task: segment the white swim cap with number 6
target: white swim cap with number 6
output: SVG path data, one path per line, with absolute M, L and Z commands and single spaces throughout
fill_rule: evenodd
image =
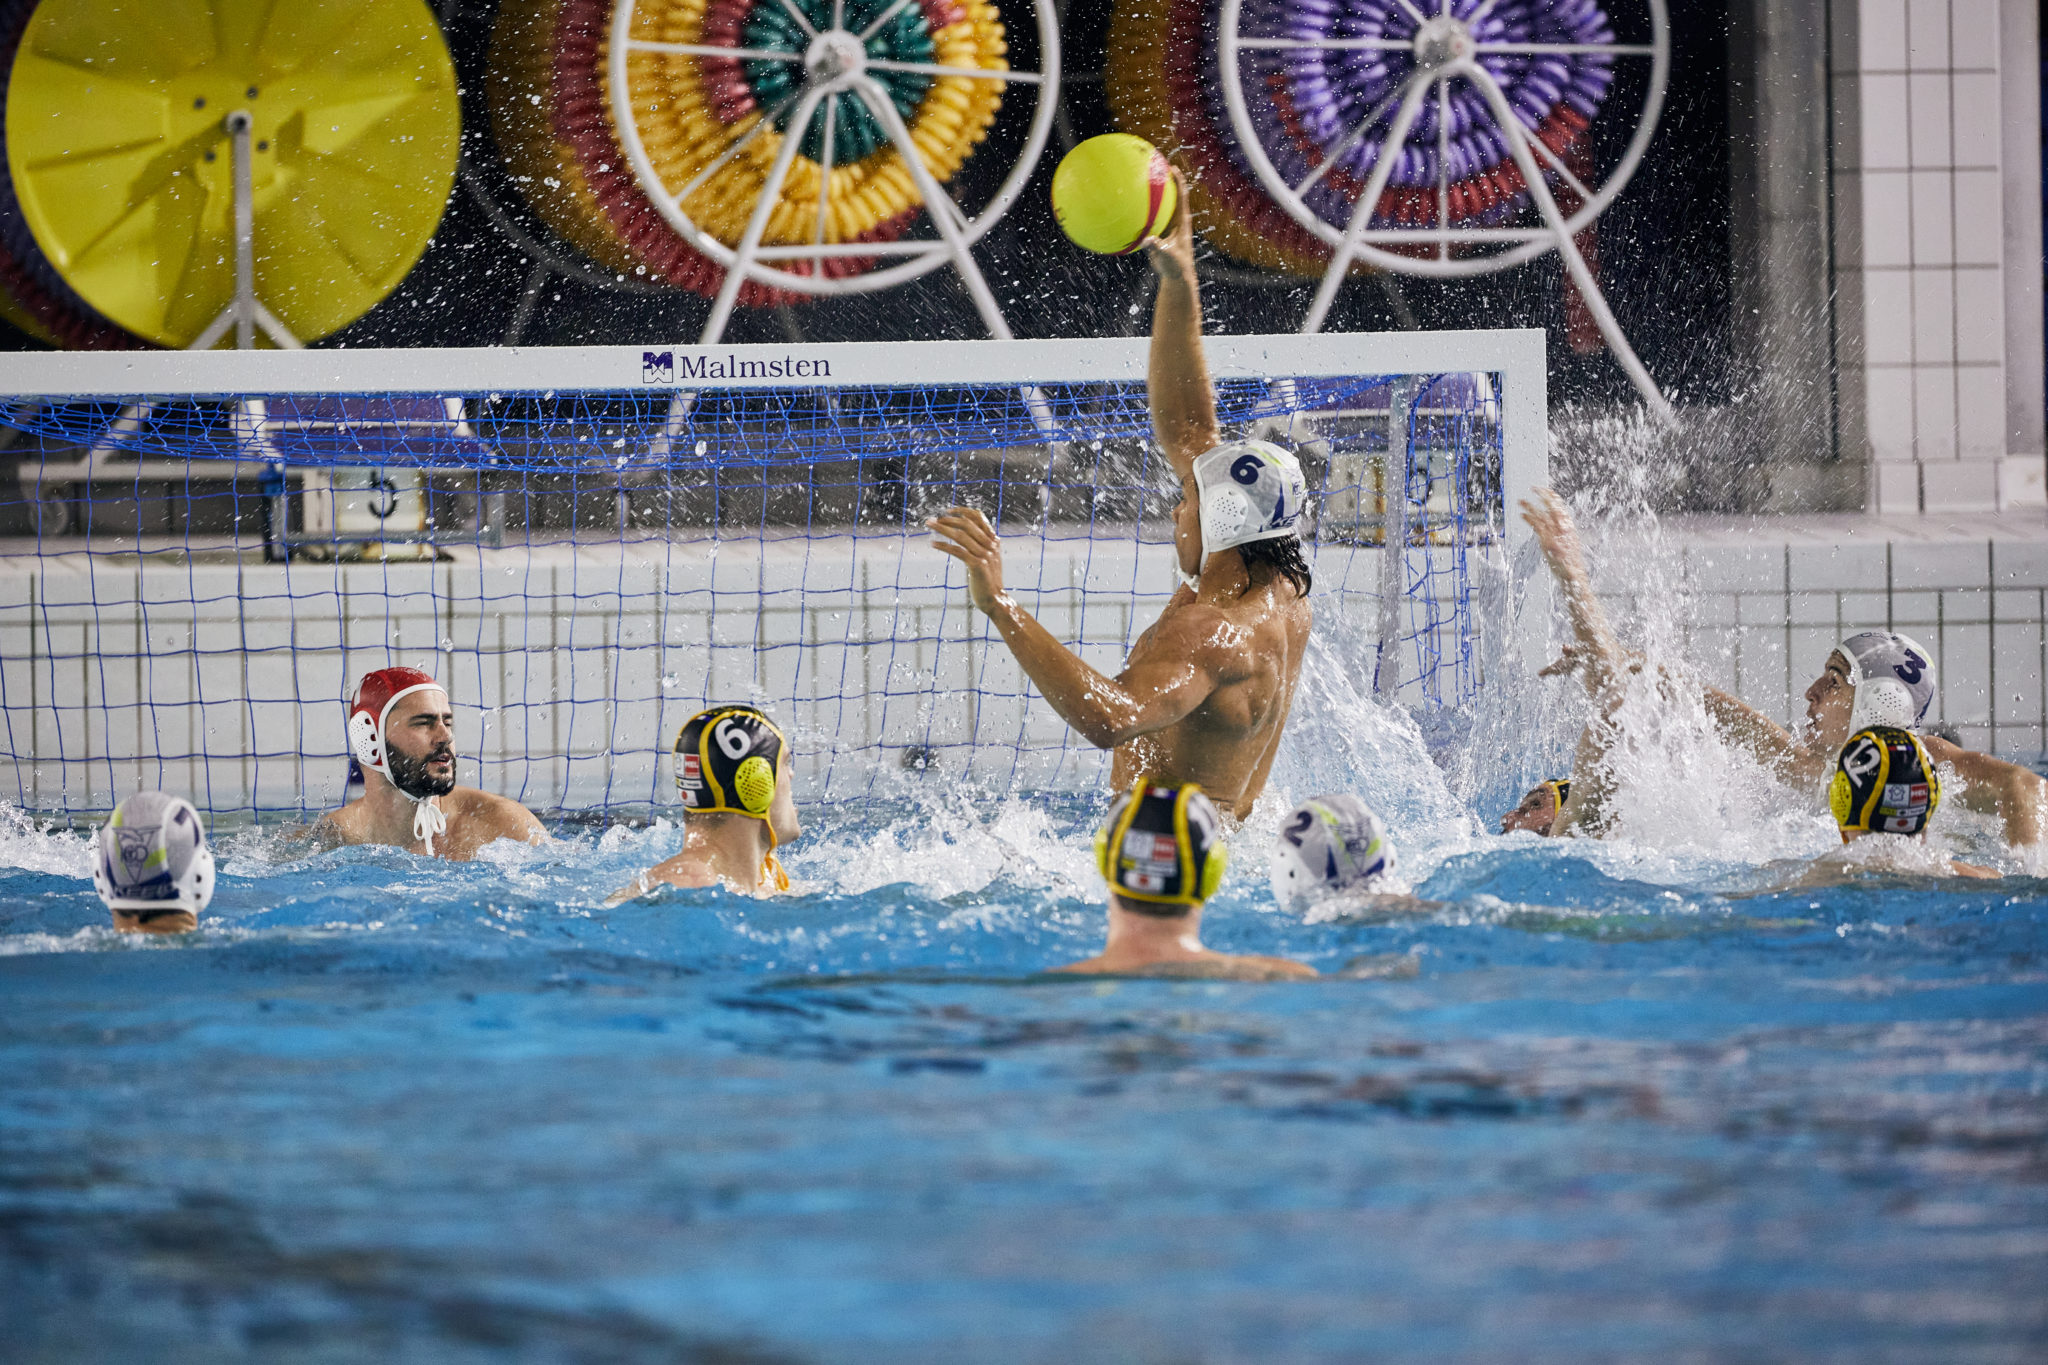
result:
M 1246 440 L 1222 444 L 1195 458 L 1193 472 L 1199 494 L 1204 556 L 1247 543 L 1296 535 L 1307 501 L 1306 482 L 1295 455 L 1268 441 Z

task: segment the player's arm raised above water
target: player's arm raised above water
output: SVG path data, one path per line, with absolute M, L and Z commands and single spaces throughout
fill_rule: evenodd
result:
M 2048 845 L 2048 782 L 2017 764 L 1966 749 L 1934 736 L 1922 739 L 1932 759 L 1953 766 L 1965 783 L 1956 799 L 1963 808 L 1999 816 L 2004 822 L 2006 843 L 2016 850 Z
M 1202 316 L 1186 184 L 1176 169 L 1177 208 L 1166 237 L 1148 239 L 1144 245 L 1159 280 L 1148 365 L 1148 396 L 1155 437 L 1181 480 L 1190 479 L 1194 458 L 1220 444 L 1215 397 L 1202 343 Z
M 970 594 L 975 606 L 990 617 L 1024 670 L 1055 710 L 1090 743 L 1106 750 L 1183 720 L 1221 687 L 1246 675 L 1244 632 L 1211 608 L 1185 604 L 1165 615 L 1136 647 L 1121 674 L 1112 679 L 1080 660 L 1003 590 L 1000 540 L 987 518 L 977 510 L 958 507 L 928 521 L 937 548 L 967 566 Z

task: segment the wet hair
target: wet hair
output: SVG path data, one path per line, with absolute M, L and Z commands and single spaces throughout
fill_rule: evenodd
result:
M 1289 535 L 1271 539 L 1248 542 L 1235 547 L 1249 569 L 1255 565 L 1264 565 L 1287 579 L 1294 587 L 1298 597 L 1305 598 L 1312 590 L 1312 573 L 1302 552 L 1301 541 L 1295 536 Z

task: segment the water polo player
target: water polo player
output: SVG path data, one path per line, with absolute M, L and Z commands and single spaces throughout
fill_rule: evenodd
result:
M 547 837 L 538 819 L 518 802 L 457 784 L 453 706 L 445 689 L 428 674 L 412 668 L 386 668 L 365 676 L 347 712 L 347 737 L 366 789 L 361 797 L 318 821 L 311 837 L 329 844 L 383 844 L 449 860 L 469 860 L 484 846 L 502 838 L 537 844 Z
M 1703 689 L 1705 707 L 1723 733 L 1787 781 L 1820 792 L 1828 786 L 1838 754 L 1851 733 L 1877 723 L 1918 730 L 1931 708 L 1937 681 L 1932 656 L 1911 638 L 1894 631 L 1869 630 L 1850 634 L 1826 658 L 1821 676 L 1806 690 L 1807 725 L 1797 738 L 1736 698 L 1709 686 Z M 1553 491 L 1539 488 L 1536 503 L 1522 506 L 1563 593 L 1576 638 L 1564 662 L 1578 671 L 1604 710 L 1618 701 L 1624 678 L 1638 665 L 1622 656 L 1593 593 L 1570 512 Z M 2020 766 L 1926 735 L 1921 740 L 1934 763 L 1951 765 L 1962 781 L 1955 799 L 1965 808 L 2001 816 L 2007 843 L 2017 850 L 2048 845 L 2048 783 Z M 1572 795 L 1560 813 L 1554 834 L 1598 823 L 1607 786 L 1604 748 L 1613 735 L 1603 716 L 1581 736 Z
M 1309 903 L 1332 895 L 1362 893 L 1388 878 L 1394 867 L 1394 849 L 1378 816 L 1357 796 L 1342 794 L 1314 797 L 1296 806 L 1284 816 L 1273 847 L 1270 869 L 1274 897 L 1283 905 Z
M 1142 777 L 1117 796 L 1095 838 L 1096 863 L 1109 888 L 1107 943 L 1098 956 L 1058 969 L 1065 972 L 1224 977 L 1265 980 L 1315 976 L 1313 967 L 1281 957 L 1227 955 L 1203 947 L 1199 936 L 1202 908 L 1221 882 L 1228 861 L 1216 808 L 1195 784 L 1160 785 Z
M 1525 830 L 1544 836 L 1550 835 L 1557 817 L 1568 798 L 1572 785 L 1570 779 L 1551 779 L 1538 784 L 1527 792 L 1516 807 L 1504 814 L 1501 821 L 1501 834 Z
M 158 791 L 138 792 L 120 803 L 97 835 L 93 880 L 98 895 L 112 915 L 115 929 L 123 932 L 174 933 L 194 931 L 215 890 L 215 864 L 198 811 L 187 801 Z
M 1840 749 L 1829 784 L 1829 805 L 1844 844 L 1872 835 L 1921 840 L 1942 800 L 1942 788 L 1936 765 L 1922 738 L 1906 728 L 1879 723 L 1860 729 Z M 1950 868 L 1959 875 L 1988 877 L 1998 874 L 1950 859 Z
M 1121 789 L 1145 773 L 1166 784 L 1197 783 L 1240 820 L 1264 788 L 1292 702 L 1310 629 L 1311 576 L 1297 537 L 1306 501 L 1306 484 L 1294 456 L 1267 441 L 1222 442 L 1200 331 L 1201 315 L 1185 196 L 1168 240 L 1147 242 L 1159 282 L 1150 355 L 1149 392 L 1154 432 L 1182 485 L 1174 515 L 1175 549 L 1183 585 L 1134 647 L 1122 673 L 1111 679 L 1080 660 L 1004 591 L 1000 538 L 982 512 L 958 506 L 928 522 L 937 548 L 966 564 L 971 599 L 993 622 L 1022 668 L 1056 711 L 1092 745 L 1116 750 L 1112 780 Z
M 617 902 L 664 884 L 691 888 L 722 884 L 754 895 L 788 891 L 790 883 L 774 851 L 802 834 L 793 794 L 789 745 L 780 728 L 759 708 L 737 703 L 707 707 L 684 724 L 675 743 L 675 780 L 684 810 L 685 840 L 683 850 L 645 872 L 611 898 Z

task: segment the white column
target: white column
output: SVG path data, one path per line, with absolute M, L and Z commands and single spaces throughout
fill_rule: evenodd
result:
M 1870 463 L 1869 504 L 1881 512 L 1987 510 L 2041 499 L 2039 428 L 2010 418 L 2009 367 L 2020 410 L 2040 387 L 2039 194 L 2022 203 L 2003 184 L 2008 103 L 2037 86 L 2031 45 L 2011 57 L 2002 51 L 2002 11 L 2020 0 L 1854 0 L 1834 59 L 1837 120 L 1848 123 L 1837 143 L 1837 274 L 1841 360 L 1845 373 L 1844 402 L 1859 401 Z M 2030 295 L 2008 292 L 2009 273 L 2029 269 L 2036 284 Z M 2032 309 L 2031 325 L 2008 327 L 2007 309 Z

